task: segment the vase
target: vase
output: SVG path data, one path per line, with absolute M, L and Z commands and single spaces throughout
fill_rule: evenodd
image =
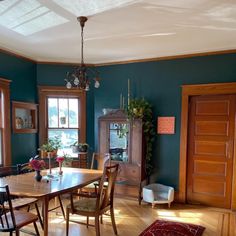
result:
M 62 175 L 63 174 L 62 167 L 62 162 L 59 162 L 59 175 Z
M 40 170 L 36 170 L 35 173 L 35 177 L 36 181 L 40 182 L 42 178 L 42 176 L 40 172 Z

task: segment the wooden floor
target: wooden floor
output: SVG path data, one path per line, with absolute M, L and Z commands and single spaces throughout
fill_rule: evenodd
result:
M 170 209 L 165 205 L 157 205 L 153 210 L 149 204 L 143 203 L 140 207 L 137 201 L 133 200 L 115 198 L 115 216 L 119 236 L 137 236 L 148 226 L 157 219 L 162 219 L 198 224 L 207 227 L 202 236 L 236 236 L 236 214 L 231 212 L 232 211 L 217 208 L 198 206 L 175 204 L 172 205 Z M 65 236 L 65 222 L 62 216 L 53 212 L 50 213 L 49 234 L 51 236 Z M 74 223 L 70 223 L 70 236 L 95 236 L 95 227 L 90 227 L 88 228 L 84 225 Z M 103 223 L 101 226 L 101 236 L 110 236 L 114 235 L 109 215 L 104 217 Z M 76 216 L 73 219 L 85 222 L 85 218 Z M 28 234 L 21 233 L 21 236 L 25 236 Z M 26 227 L 33 231 L 33 227 Z M 8 235 L 1 232 L 1 236 Z M 91 217 L 90 223 L 94 222 Z M 38 226 L 41 231 L 40 225 L 38 225 Z

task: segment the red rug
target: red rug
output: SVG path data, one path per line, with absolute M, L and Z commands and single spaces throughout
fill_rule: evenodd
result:
M 179 222 L 175 222 L 162 220 L 157 220 L 153 223 L 140 234 L 139 236 L 201 236 L 203 232 L 205 229 L 204 227 L 197 225 Z

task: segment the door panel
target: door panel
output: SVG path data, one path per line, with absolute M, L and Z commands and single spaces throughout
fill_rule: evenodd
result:
M 230 208 L 231 204 L 231 192 L 233 164 L 234 127 L 235 117 L 235 95 L 215 95 L 213 96 L 193 96 L 190 101 L 188 148 L 188 165 L 187 188 L 187 200 L 191 203 L 199 203 L 219 207 Z

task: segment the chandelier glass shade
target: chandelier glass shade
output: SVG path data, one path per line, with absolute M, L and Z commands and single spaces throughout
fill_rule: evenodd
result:
M 90 84 L 93 83 L 95 88 L 99 88 L 100 84 L 99 74 L 97 70 L 93 68 L 87 66 L 84 62 L 84 51 L 83 53 L 84 45 L 83 31 L 85 24 L 86 20 L 87 22 L 87 17 L 82 16 L 77 18 L 77 19 L 80 23 L 81 29 L 81 62 L 79 66 L 74 68 L 71 72 L 67 72 L 67 76 L 65 80 L 66 82 L 66 87 L 69 89 L 73 88 L 73 87 L 87 91 L 91 90 L 90 89 Z

